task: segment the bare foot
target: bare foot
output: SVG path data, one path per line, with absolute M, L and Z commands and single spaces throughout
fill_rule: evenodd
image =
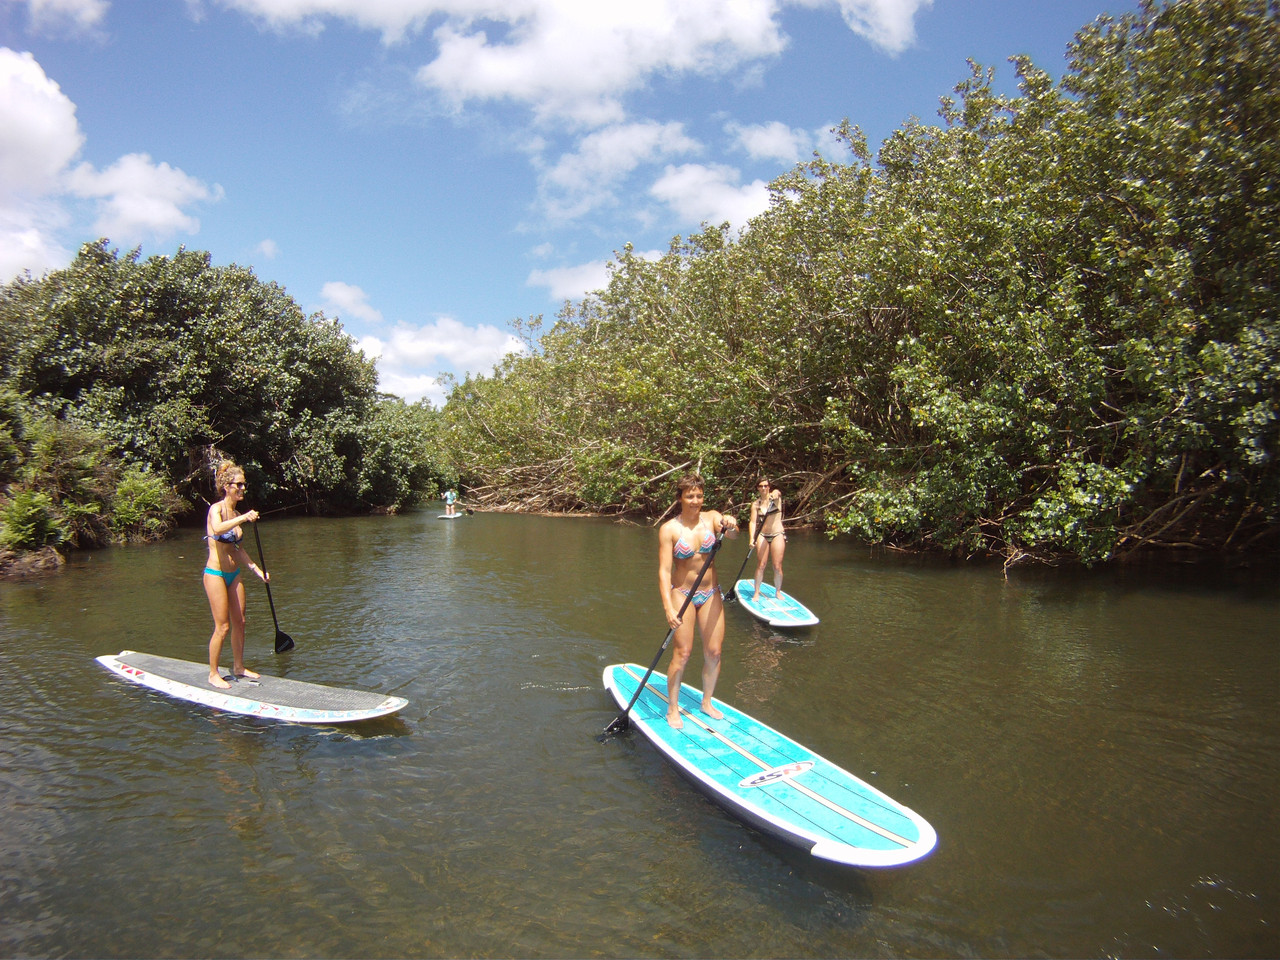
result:
M 760 599 L 760 595 L 759 591 L 757 591 L 753 594 L 752 599 L 753 601 L 757 601 Z
M 724 718 L 723 712 L 709 702 L 704 702 L 702 705 L 702 711 L 713 719 L 719 720 Z
M 238 678 L 259 679 L 261 675 L 247 668 L 243 668 L 240 672 L 236 672 L 235 675 Z
M 215 673 L 211 673 L 208 679 L 209 684 L 213 687 L 219 689 L 229 689 L 231 685 L 227 682 L 219 675 Z
M 669 712 L 667 716 L 667 721 L 670 727 L 674 729 L 683 729 L 683 719 L 678 711 L 674 713 Z

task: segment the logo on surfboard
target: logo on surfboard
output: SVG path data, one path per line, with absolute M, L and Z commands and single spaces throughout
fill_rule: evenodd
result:
M 741 788 L 748 788 L 759 787 L 783 779 L 796 776 L 810 769 L 813 765 L 813 761 L 799 761 L 765 770 L 751 777 L 741 780 L 738 785 Z

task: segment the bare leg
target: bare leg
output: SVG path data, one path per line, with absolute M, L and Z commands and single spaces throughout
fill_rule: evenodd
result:
M 713 704 L 712 697 L 720 673 L 722 648 L 725 626 L 723 603 L 718 591 L 698 610 L 697 617 L 698 624 L 703 640 L 703 665 L 702 674 L 703 696 L 701 706 L 701 711 L 714 719 L 723 719 L 723 713 Z
M 759 599 L 761 586 L 765 570 L 771 553 L 768 541 L 765 541 L 764 548 L 759 551 L 758 556 L 758 563 L 755 578 L 753 599 Z
M 783 583 L 783 558 L 785 551 L 786 540 L 784 536 L 777 536 L 771 544 L 769 552 L 774 572 L 774 582 L 776 594 L 780 601 L 783 597 L 782 587 Z
M 245 587 L 241 576 L 228 592 L 228 601 L 233 659 L 233 676 L 258 679 L 259 674 L 246 668 L 244 664 L 245 630 Z
M 667 721 L 672 728 L 680 730 L 683 726 L 683 721 L 679 709 L 679 696 L 684 671 L 692 650 L 696 617 L 690 615 L 687 609 L 684 618 L 673 634 L 673 649 L 667 675 L 668 704 Z M 683 594 L 679 595 L 683 603 Z
M 210 670 L 208 681 L 211 686 L 220 689 L 227 689 L 231 686 L 220 675 L 219 662 L 223 642 L 230 628 L 228 608 L 228 591 L 222 578 L 206 572 L 203 577 L 203 584 L 209 601 L 214 623 L 214 628 L 209 644 L 209 662 Z

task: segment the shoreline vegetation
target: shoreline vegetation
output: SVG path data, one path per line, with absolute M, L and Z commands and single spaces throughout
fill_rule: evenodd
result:
M 669 507 L 675 477 L 696 468 L 719 507 L 744 510 L 761 475 L 786 491 L 789 521 L 895 550 L 1046 564 L 1106 564 L 1159 553 L 1236 562 L 1280 550 L 1280 92 L 1280 5 L 1274 0 L 1176 0 L 1084 26 L 1067 49 L 1068 67 L 1058 84 L 1025 57 L 1011 57 L 1019 94 L 998 94 L 993 70 L 977 65 L 942 101 L 936 125 L 909 119 L 874 153 L 848 120 L 837 131 L 848 157 L 816 157 L 773 181 L 771 207 L 738 233 L 710 223 L 650 261 L 623 246 L 604 289 L 566 306 L 546 329 L 540 316 L 512 323 L 524 346 L 488 374 L 452 380 L 442 409 L 378 393 L 376 369 L 331 317 L 305 315 L 284 289 L 182 247 L 173 257 L 117 253 L 106 239 L 84 245 L 69 267 L 0 287 L 0 548 L 10 557 L 159 539 L 211 495 L 209 465 L 224 455 L 244 465 L 256 508 L 317 514 L 393 513 L 457 487 L 473 509 L 652 521 Z

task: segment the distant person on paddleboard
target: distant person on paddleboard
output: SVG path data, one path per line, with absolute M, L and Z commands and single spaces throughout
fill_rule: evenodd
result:
M 712 559 L 718 536 L 738 537 L 737 519 L 713 510 L 703 510 L 705 483 L 698 473 L 687 473 L 678 481 L 679 514 L 661 526 L 659 548 L 659 584 L 666 617 L 673 634 L 673 650 L 668 672 L 668 724 L 677 729 L 684 727 L 677 703 L 684 670 L 691 654 L 696 624 L 703 646 L 702 711 L 714 719 L 721 719 L 723 714 L 711 701 L 720 668 L 725 621 L 722 597 Z M 689 603 L 682 618 L 680 611 L 687 599 Z
M 220 676 L 219 663 L 223 642 L 230 631 L 233 658 L 232 671 L 236 677 L 258 678 L 259 674 L 248 669 L 244 663 L 245 625 L 245 587 L 239 575 L 245 567 L 267 582 L 270 576 L 253 563 L 241 545 L 243 524 L 257 521 L 259 514 L 255 509 L 239 514 L 238 505 L 244 498 L 246 486 L 244 470 L 231 461 L 222 461 L 215 474 L 215 487 L 224 497 L 210 506 L 207 516 L 206 530 L 209 552 L 203 574 L 203 583 L 214 621 L 214 629 L 209 644 L 209 685 L 224 690 L 232 686 Z
M 782 567 L 786 538 L 783 528 L 782 500 L 780 491 L 773 487 L 769 479 L 763 477 L 757 485 L 758 499 L 753 504 L 749 526 L 750 543 L 756 545 L 758 534 L 765 542 L 758 552 L 758 564 L 755 577 L 754 599 L 759 599 L 761 586 L 766 566 L 771 562 L 774 576 L 773 580 L 777 598 L 782 599 L 783 572 Z
M 451 516 L 455 514 L 455 503 L 457 499 L 457 492 L 451 488 L 445 494 L 446 515 Z

